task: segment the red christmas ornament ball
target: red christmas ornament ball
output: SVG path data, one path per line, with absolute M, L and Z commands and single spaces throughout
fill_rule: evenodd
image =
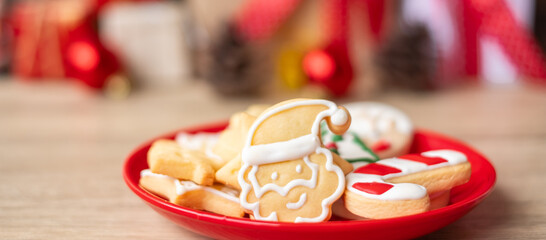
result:
M 318 81 L 324 81 L 328 79 L 333 76 L 336 67 L 334 59 L 329 54 L 322 50 L 315 50 L 308 52 L 305 56 L 303 60 L 303 67 L 304 71 L 309 78 Z
M 78 41 L 73 43 L 68 47 L 67 54 L 69 61 L 73 66 L 82 71 L 90 71 L 94 69 L 98 66 L 99 60 L 99 55 L 98 51 L 95 46 L 94 46 L 88 42 L 84 41 Z

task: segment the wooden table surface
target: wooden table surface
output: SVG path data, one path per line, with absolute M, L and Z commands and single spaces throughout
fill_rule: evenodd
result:
M 126 100 L 112 100 L 85 91 L 78 87 L 62 82 L 28 84 L 0 79 L 0 239 L 202 239 L 206 238 L 172 224 L 149 208 L 125 186 L 121 176 L 121 166 L 127 154 L 140 143 L 154 136 L 183 127 L 226 119 L 233 113 L 243 109 L 251 103 L 262 102 L 271 103 L 278 99 L 220 98 L 204 85 L 200 84 L 166 90 L 144 90 L 136 92 Z M 496 168 L 498 178 L 495 190 L 484 202 L 458 221 L 423 238 L 428 239 L 546 239 L 546 89 L 520 86 L 469 86 L 447 91 L 426 94 L 389 93 L 366 98 L 393 104 L 406 112 L 417 126 L 441 132 L 469 143 L 488 157 Z

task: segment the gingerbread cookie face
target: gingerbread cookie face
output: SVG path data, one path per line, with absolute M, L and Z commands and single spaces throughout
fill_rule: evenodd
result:
M 249 131 L 247 141 L 241 155 L 242 165 L 238 174 L 238 182 L 242 189 L 240 198 L 242 206 L 251 212 L 255 219 L 262 220 L 292 222 L 317 222 L 329 219 L 331 212 L 330 208 L 333 202 L 342 195 L 345 184 L 344 172 L 334 162 L 334 154 L 322 145 L 320 134 L 320 122 L 324 119 L 333 133 L 343 134 L 350 124 L 350 114 L 343 108 L 339 108 L 332 102 L 324 100 L 297 99 L 280 103 L 265 111 L 254 123 Z
M 409 149 L 413 136 L 413 125 L 407 115 L 395 108 L 386 104 L 370 102 L 349 103 L 346 106 L 352 116 L 353 120 L 348 132 L 358 137 L 363 142 L 381 159 L 393 157 L 406 154 Z M 351 151 L 344 153 L 340 151 L 342 157 L 346 154 L 351 154 Z

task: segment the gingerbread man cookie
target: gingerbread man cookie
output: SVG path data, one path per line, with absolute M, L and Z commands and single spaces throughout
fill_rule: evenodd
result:
M 342 169 L 334 162 L 343 160 L 322 145 L 320 133 L 320 123 L 324 119 L 331 131 L 337 134 L 342 134 L 348 129 L 351 119 L 346 109 L 326 100 L 296 99 L 280 103 L 268 109 L 258 117 L 249 130 L 247 140 L 241 154 L 242 164 L 238 174 L 238 182 L 242 190 L 240 197 L 241 204 L 255 219 L 260 220 L 291 222 L 317 222 L 329 220 L 331 213 L 331 204 L 342 195 L 345 188 L 345 176 Z

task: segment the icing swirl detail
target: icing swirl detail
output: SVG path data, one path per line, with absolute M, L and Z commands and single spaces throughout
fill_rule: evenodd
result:
M 299 199 L 298 202 L 294 203 L 287 203 L 286 206 L 287 208 L 292 209 L 297 209 L 301 208 L 306 201 L 307 199 L 307 195 L 308 194 L 304 193 L 302 194 L 301 194 Z

